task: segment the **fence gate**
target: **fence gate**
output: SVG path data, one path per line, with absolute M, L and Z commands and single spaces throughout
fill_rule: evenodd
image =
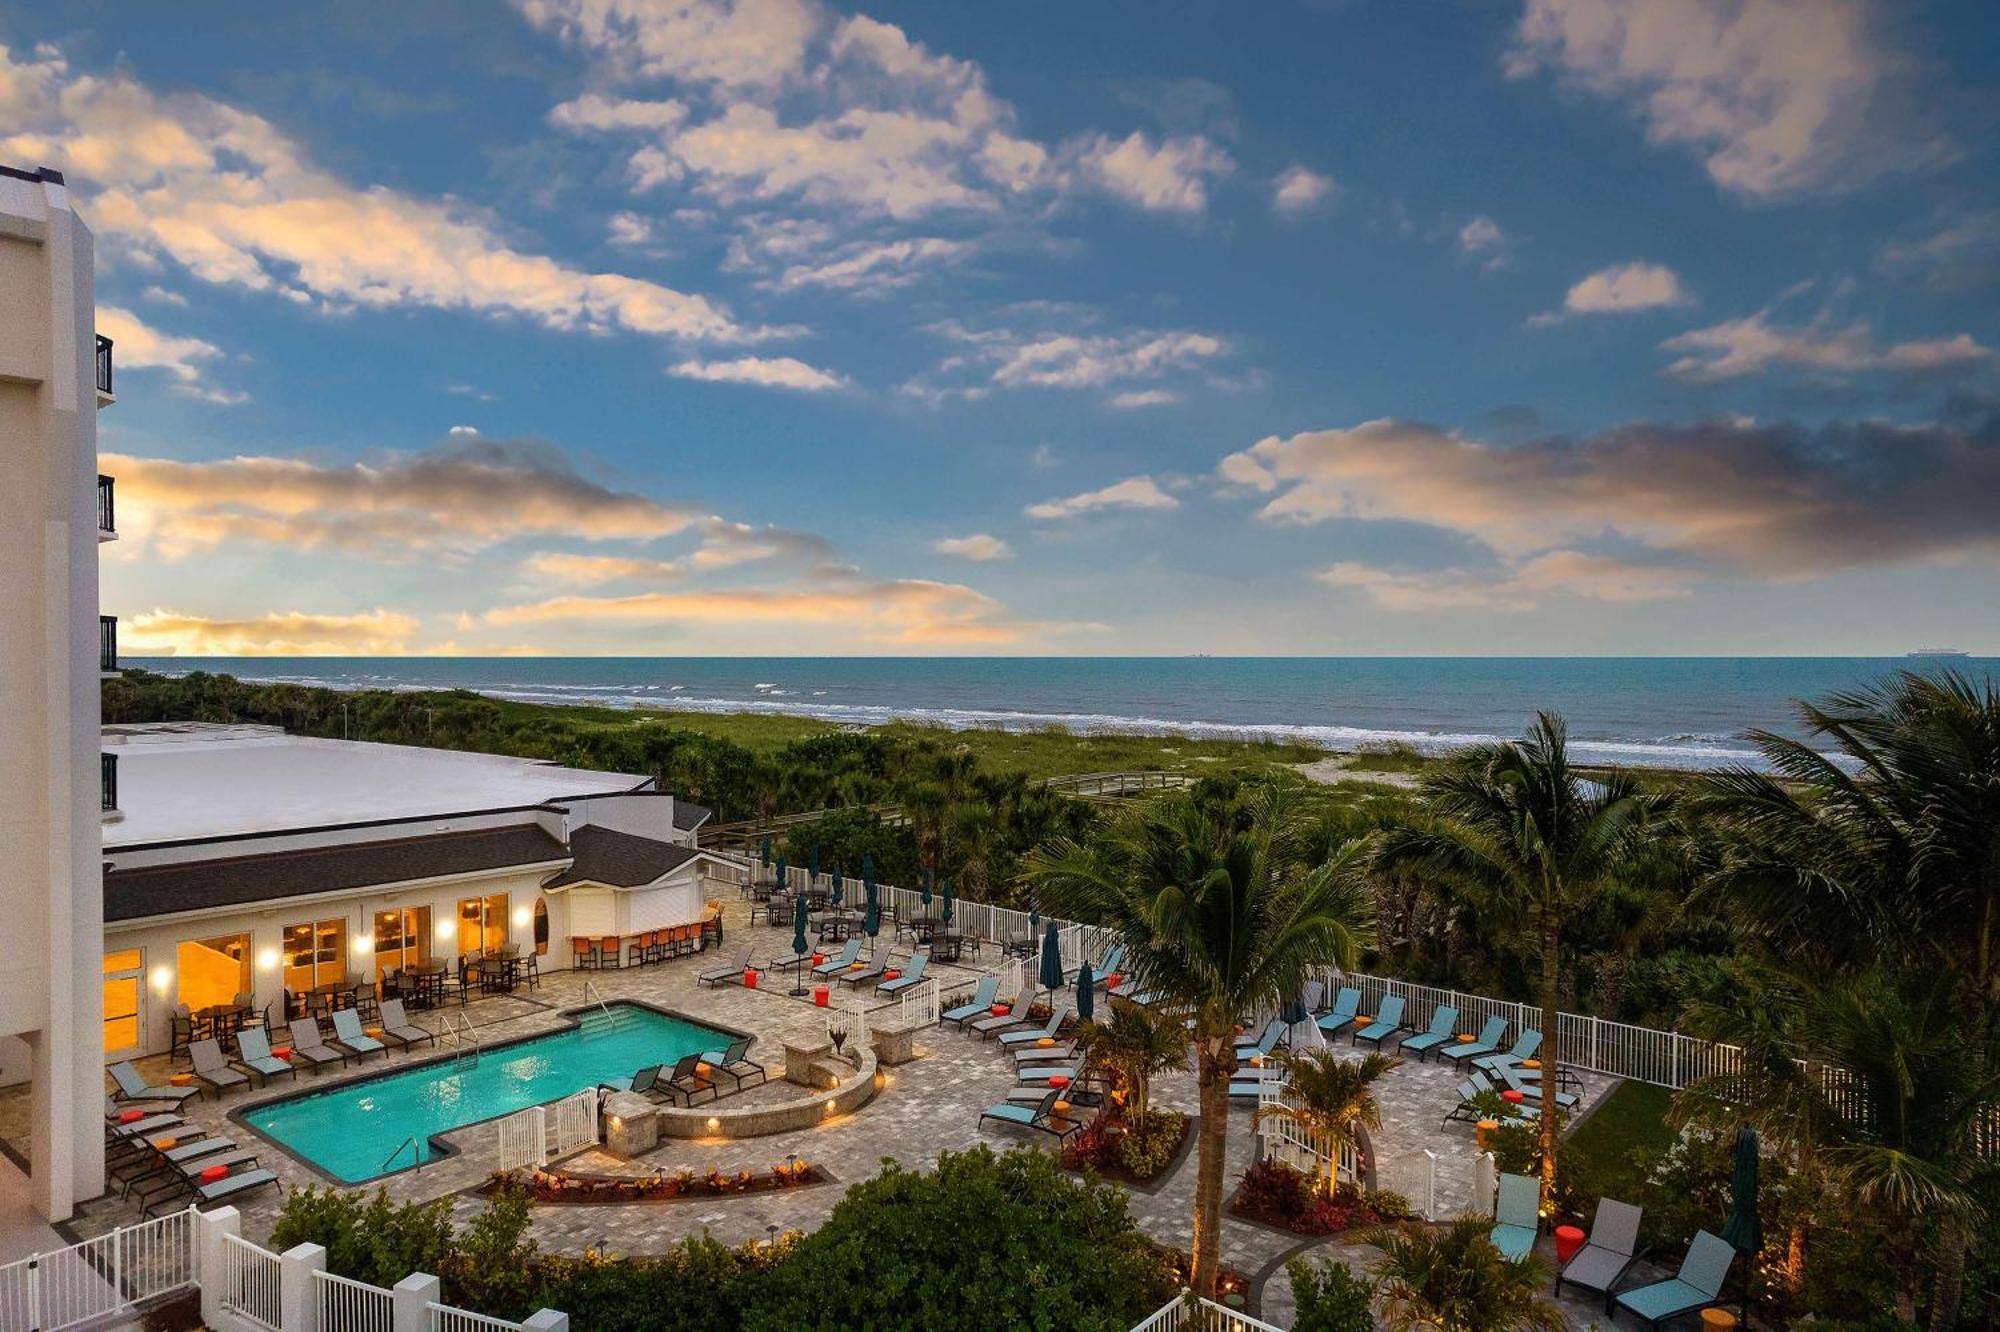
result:
M 599 1140 L 599 1102 L 597 1089 L 591 1088 L 548 1106 L 545 1160 L 556 1159 L 597 1144 Z

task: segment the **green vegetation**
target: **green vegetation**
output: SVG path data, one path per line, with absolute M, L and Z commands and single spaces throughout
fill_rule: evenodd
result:
M 1546 1275 L 1537 1261 L 1510 1261 L 1490 1242 L 1491 1219 L 1468 1217 L 1444 1227 L 1407 1226 L 1376 1232 L 1372 1239 L 1384 1253 L 1374 1272 L 1383 1306 L 1381 1325 L 1397 1332 L 1562 1332 L 1567 1325 L 1560 1311 L 1539 1299 Z
M 1679 1137 L 1667 1120 L 1674 1093 L 1651 1084 L 1629 1081 L 1620 1084 L 1561 1142 L 1559 1210 L 1568 1216 L 1583 1216 L 1600 1196 L 1628 1200 L 1644 1196 L 1646 1181 Z
M 1288 1260 L 1286 1270 L 1294 1297 L 1295 1311 L 1292 1332 L 1371 1332 L 1375 1325 L 1372 1310 L 1372 1286 L 1339 1262 L 1310 1262 L 1300 1256 Z

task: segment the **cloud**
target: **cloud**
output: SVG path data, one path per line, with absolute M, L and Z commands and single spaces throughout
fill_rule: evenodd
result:
M 295 611 L 275 612 L 248 619 L 218 619 L 161 609 L 124 618 L 120 623 L 121 642 L 128 651 L 141 655 L 230 656 L 402 655 L 413 651 L 421 626 L 415 616 L 381 609 L 353 614 L 315 614 Z
M 843 378 L 790 357 L 765 358 L 743 357 L 724 361 L 685 361 L 670 367 L 668 373 L 677 377 L 709 382 L 736 383 L 803 391 L 823 391 L 841 388 L 846 383 Z
M 1153 389 L 1121 392 L 1113 395 L 1108 399 L 1108 405 L 1121 410 L 1139 409 L 1177 404 L 1181 399 L 1177 393 L 1163 389 Z
M 1112 195 L 1147 211 L 1195 215 L 1206 211 L 1211 183 L 1233 172 L 1234 164 L 1227 152 L 1200 135 L 1176 136 L 1157 142 L 1144 132 L 1135 131 L 1118 140 L 1102 134 L 1090 136 L 1072 146 L 1071 153 L 1079 176 Z
M 1527 322 L 1533 327 L 1556 323 L 1569 316 L 1593 314 L 1624 313 L 1689 306 L 1695 300 L 1674 271 L 1662 265 L 1639 261 L 1603 267 L 1569 287 L 1560 310 L 1536 315 Z
M 1063 520 L 1106 509 L 1169 511 L 1180 508 L 1180 501 L 1168 493 L 1151 477 L 1142 474 L 1097 490 L 1031 505 L 1024 511 L 1028 517 L 1045 520 Z
M 188 299 L 183 295 L 157 285 L 148 285 L 141 294 L 143 299 L 150 302 L 184 308 L 188 306 Z M 100 311 L 105 307 L 99 306 Z
M 806 46 L 821 23 L 819 12 L 808 0 L 736 0 L 732 3 L 649 3 L 645 0 L 519 0 L 518 7 L 530 24 L 553 31 L 604 56 L 611 70 L 625 77 L 665 77 L 728 88 L 777 87 L 803 73 Z
M 881 295 L 909 286 L 935 270 L 963 259 L 977 248 L 973 242 L 935 237 L 915 237 L 880 243 L 859 243 L 842 247 L 833 258 L 792 264 L 764 285 L 780 292 L 811 288 L 852 292 L 864 295 Z
M 652 220 L 628 210 L 612 214 L 607 223 L 607 238 L 610 244 L 623 248 L 641 248 L 652 244 L 654 239 Z
M 1898 93 L 1911 72 L 1908 63 L 1877 41 L 1882 12 L 1867 0 L 1733 0 L 1728 4 L 1664 0 L 1528 0 L 1504 66 L 1512 78 L 1551 72 L 1567 85 L 1626 106 L 1643 122 L 1649 143 L 1692 151 L 1719 187 L 1757 201 L 1854 186 L 1888 172 L 1926 169 L 1950 155 L 1944 141 L 1923 131 Z
M 523 563 L 529 572 L 561 582 L 582 586 L 591 586 L 612 581 L 677 579 L 685 574 L 687 568 L 682 562 L 630 556 L 589 555 L 565 552 L 536 552 Z
M 673 100 L 655 101 L 611 98 L 592 92 L 552 108 L 548 117 L 552 125 L 569 130 L 666 130 L 678 125 L 687 117 L 688 109 L 685 104 Z
M 1620 427 L 1580 439 L 1545 438 L 1505 448 L 1427 425 L 1391 419 L 1264 440 L 1223 460 L 1219 472 L 1232 487 L 1266 497 L 1258 516 L 1275 523 L 1309 525 L 1338 520 L 1401 521 L 1442 529 L 1485 546 L 1510 568 L 1556 552 L 1613 541 L 1638 547 L 1663 562 L 1695 563 L 1765 578 L 1805 577 L 1852 566 L 1995 556 L 2000 543 L 2000 418 L 1971 425 L 1898 426 L 1869 420 L 1810 428 L 1734 421 Z
M 1775 322 L 1770 310 L 1679 334 L 1661 343 L 1662 350 L 1683 354 L 1666 367 L 1665 374 L 1691 383 L 1715 383 L 1784 368 L 1835 376 L 1869 372 L 1914 374 L 1950 372 L 1992 363 L 1994 351 L 1963 332 L 1950 337 L 1883 343 L 1865 319 L 1840 324 L 1825 310 L 1808 324 L 1787 326 Z
M 195 93 L 159 96 L 126 74 L 74 77 L 60 57 L 43 53 L 30 63 L 16 62 L 0 47 L 0 82 L 10 86 L 10 133 L 0 135 L 0 157 L 61 163 L 87 199 L 94 228 L 148 259 L 171 258 L 202 280 L 340 308 L 413 306 L 518 315 L 561 330 L 621 330 L 707 342 L 745 342 L 780 331 L 742 326 L 709 299 L 622 274 L 589 272 L 506 244 L 475 210 L 454 201 L 426 200 L 385 186 L 357 187 L 314 165 L 302 148 L 267 120 Z
M 1495 271 L 1506 267 L 1512 260 L 1514 241 L 1492 218 L 1481 215 L 1473 218 L 1461 226 L 1456 237 L 1460 253 L 1465 258 L 1479 262 L 1485 271 Z
M 977 533 L 963 537 L 940 539 L 933 544 L 933 549 L 942 554 L 979 562 L 987 562 L 1010 559 L 1014 553 L 1012 548 L 1005 540 L 983 533 Z
M 169 335 L 151 327 L 130 311 L 115 306 L 99 305 L 96 311 L 96 331 L 113 340 L 117 369 L 124 370 L 155 368 L 166 370 L 183 383 L 193 383 L 201 378 L 201 367 L 196 363 L 222 357 L 222 349 L 199 338 Z
M 1290 220 L 1301 217 L 1331 203 L 1336 196 L 1336 184 L 1332 177 L 1315 172 L 1302 165 L 1293 165 L 1274 179 L 1272 189 L 1272 208 L 1279 217 Z
M 1611 603 L 1628 604 L 1689 597 L 1695 576 L 1689 570 L 1663 566 L 1642 566 L 1572 550 L 1556 550 L 1500 570 L 1451 569 L 1415 572 L 1394 571 L 1357 562 L 1338 562 L 1312 575 L 1324 585 L 1361 591 L 1374 603 L 1390 610 L 1413 612 L 1467 609 L 1525 612 L 1556 596 Z
M 1929 291 L 1948 296 L 1967 294 L 2000 285 L 2000 211 L 1957 213 L 1933 221 L 1920 235 L 1902 237 L 1882 244 L 1877 257 L 1878 267 L 1892 274 L 1917 278 Z

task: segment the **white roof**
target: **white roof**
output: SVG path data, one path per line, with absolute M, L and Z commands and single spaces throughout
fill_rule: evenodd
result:
M 275 727 L 164 723 L 104 727 L 104 750 L 118 755 L 118 806 L 123 817 L 103 827 L 106 850 L 132 845 L 530 806 L 566 797 L 635 790 L 649 780 L 643 776 L 577 769 L 516 757 L 287 735 Z

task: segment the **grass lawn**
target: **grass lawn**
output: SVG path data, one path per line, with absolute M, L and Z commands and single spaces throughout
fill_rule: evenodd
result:
M 1636 1202 L 1644 1196 L 1644 1182 L 1653 1165 L 1673 1143 L 1677 1133 L 1665 1121 L 1673 1093 L 1665 1088 L 1634 1081 L 1622 1082 L 1589 1117 L 1565 1139 L 1560 1158 L 1564 1169 L 1579 1183 L 1587 1182 L 1590 1193 Z

